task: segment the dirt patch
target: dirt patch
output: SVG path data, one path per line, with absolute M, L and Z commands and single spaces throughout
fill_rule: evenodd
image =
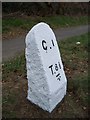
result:
M 28 80 L 27 82 L 26 76 L 24 76 L 16 72 L 15 74 L 11 73 L 7 76 L 7 80 L 5 80 L 3 79 L 3 111 L 3 117 L 8 118 L 65 118 L 69 117 L 70 118 L 74 118 L 78 117 L 81 118 L 88 117 L 87 112 L 87 108 L 84 110 L 82 105 L 80 101 L 72 91 L 67 91 L 67 95 L 65 97 L 62 101 L 63 102 L 59 103 L 52 113 L 49 113 L 43 110 L 34 104 L 27 100 Z M 10 74 L 10 78 L 9 76 Z

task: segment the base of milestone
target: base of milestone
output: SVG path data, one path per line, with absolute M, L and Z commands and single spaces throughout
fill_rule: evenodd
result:
M 51 113 L 58 103 L 63 99 L 66 94 L 66 84 L 64 84 L 62 88 L 61 88 L 57 91 L 54 93 L 50 95 L 46 95 L 48 96 L 41 94 L 43 93 L 37 93 L 37 91 L 33 91 L 29 89 L 28 92 L 28 94 L 27 99 L 31 101 L 33 103 L 37 105 L 44 110 L 45 110 Z

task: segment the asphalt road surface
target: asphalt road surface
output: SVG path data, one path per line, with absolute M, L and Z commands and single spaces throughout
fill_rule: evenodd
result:
M 8 59 L 13 57 L 17 54 L 20 54 L 25 48 L 25 37 L 26 35 L 18 37 L 17 37 L 14 39 L 7 40 L 7 39 L 2 41 L 2 61 L 4 61 L 8 60 Z M 56 36 L 57 40 L 62 40 L 69 37 L 76 36 L 86 33 L 89 31 L 90 31 L 88 28 L 90 27 L 88 25 L 84 25 L 82 26 L 75 27 L 65 28 L 61 28 L 54 30 L 53 30 Z

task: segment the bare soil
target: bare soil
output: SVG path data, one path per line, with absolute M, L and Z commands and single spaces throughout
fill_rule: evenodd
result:
M 25 75 L 23 75 L 17 71 L 16 70 L 13 74 L 12 72 L 7 74 L 7 78 L 3 79 L 3 112 L 3 118 L 88 118 L 88 107 L 82 105 L 81 101 L 77 95 L 72 91 L 71 92 L 72 88 L 67 90 L 67 93 L 65 97 L 57 106 L 53 111 L 52 113 L 48 113 L 48 112 L 43 110 L 34 104 L 27 100 L 27 94 L 28 86 L 27 80 Z M 68 75 L 68 79 L 71 79 L 73 73 L 67 68 L 65 68 L 66 74 L 67 77 Z

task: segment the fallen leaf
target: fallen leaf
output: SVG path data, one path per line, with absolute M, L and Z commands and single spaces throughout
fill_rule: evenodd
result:
M 86 110 L 86 107 L 83 107 L 84 110 Z

